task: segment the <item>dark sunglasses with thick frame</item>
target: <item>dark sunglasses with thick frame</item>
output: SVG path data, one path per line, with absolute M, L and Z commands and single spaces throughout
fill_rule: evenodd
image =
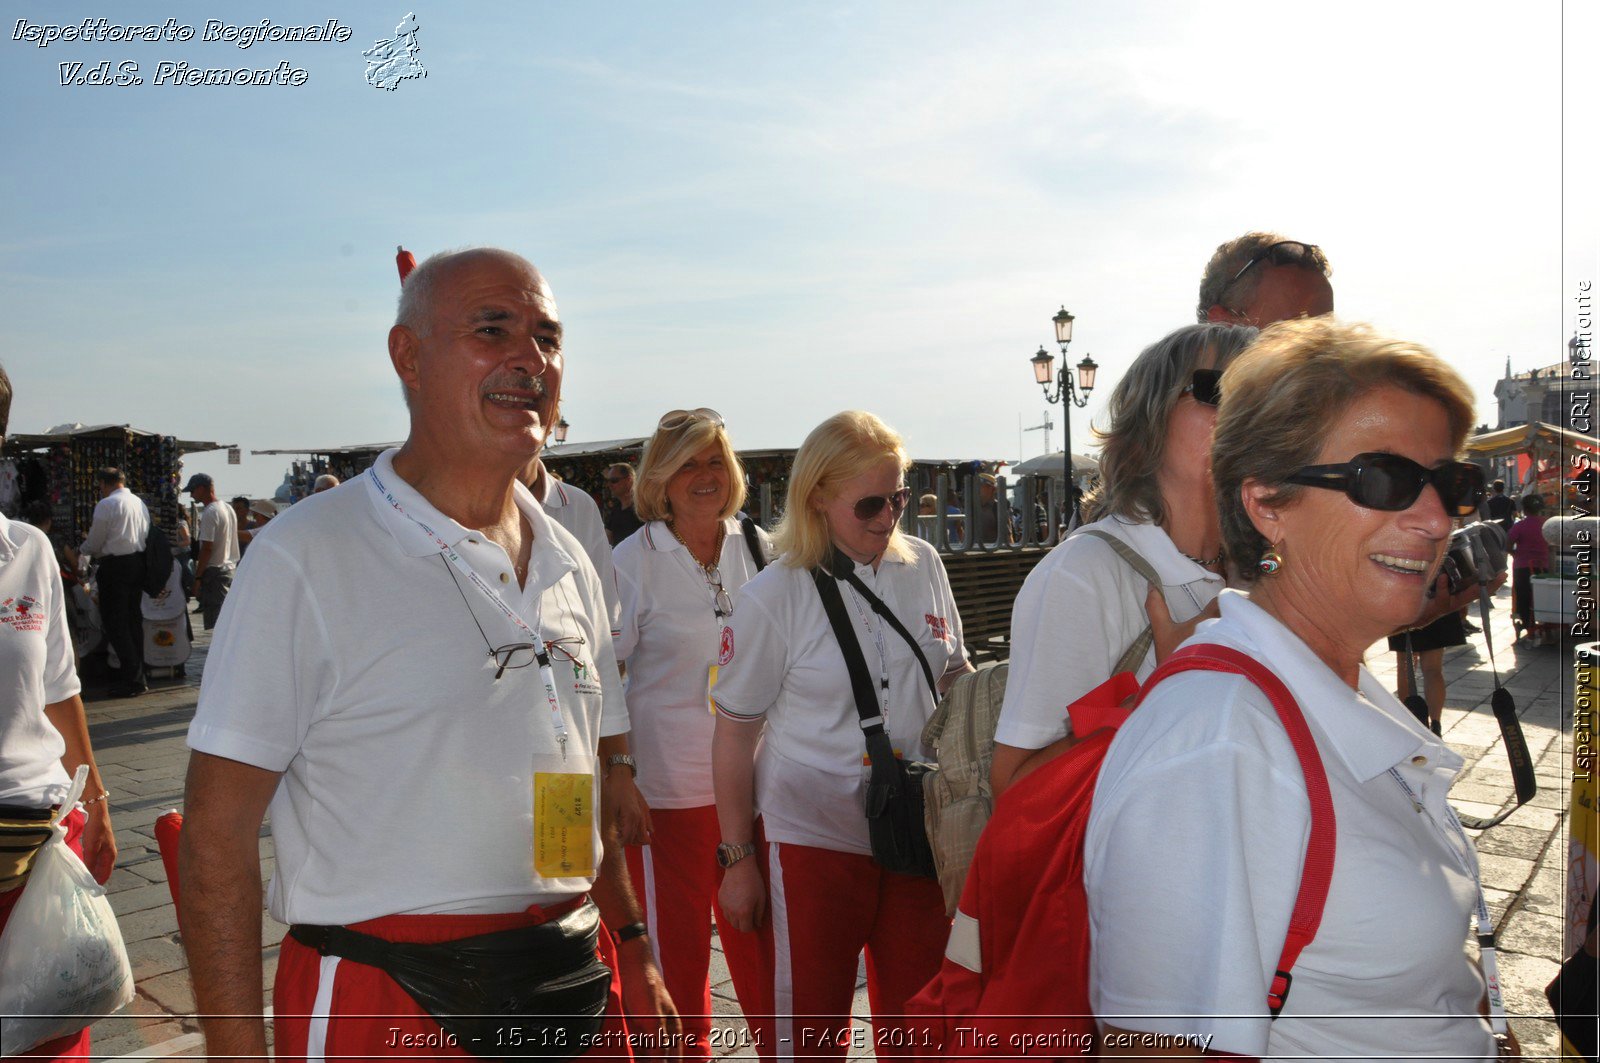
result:
M 1221 396 L 1220 383 L 1222 371 L 1214 369 L 1195 369 L 1190 383 L 1182 389 L 1182 393 L 1191 395 L 1197 402 L 1214 407 L 1220 403 Z
M 911 493 L 909 488 L 903 487 L 889 495 L 873 495 L 860 498 L 853 504 L 853 513 L 857 519 L 864 522 L 875 519 L 887 506 L 897 515 L 905 510 L 908 505 Z
M 1271 265 L 1301 265 L 1319 269 L 1316 258 L 1321 249 L 1316 245 L 1294 240 L 1282 240 L 1266 246 L 1250 258 L 1219 292 L 1219 297 L 1227 293 L 1240 279 L 1261 262 L 1270 260 Z M 1298 252 L 1290 252 L 1278 250 L 1285 248 L 1299 248 Z
M 1285 479 L 1287 483 L 1342 491 L 1356 504 L 1368 509 L 1391 512 L 1404 511 L 1413 505 L 1427 486 L 1433 485 L 1447 513 L 1454 517 L 1467 517 L 1476 512 L 1484 497 L 1484 474 L 1480 467 L 1467 462 L 1453 461 L 1429 469 L 1408 458 L 1391 453 L 1374 452 L 1360 454 L 1345 463 L 1305 466 Z

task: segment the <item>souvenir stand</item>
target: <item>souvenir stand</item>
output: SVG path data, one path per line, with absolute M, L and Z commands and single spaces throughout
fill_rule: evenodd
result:
M 179 495 L 181 460 L 185 454 L 223 449 L 227 444 L 180 439 L 122 425 L 70 426 L 40 434 L 21 433 L 7 437 L 0 458 L 0 477 L 10 488 L 0 500 L 8 517 L 14 517 L 27 502 L 42 498 L 52 506 L 53 534 L 59 541 L 78 543 L 90 530 L 94 507 L 100 496 L 92 475 L 98 468 L 110 466 L 123 470 L 130 489 L 144 500 L 158 526 L 173 536 L 182 507 Z

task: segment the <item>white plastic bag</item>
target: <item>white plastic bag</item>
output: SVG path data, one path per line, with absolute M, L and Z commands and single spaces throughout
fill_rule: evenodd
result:
M 87 767 L 80 767 L 69 795 L 52 822 L 55 835 L 39 854 L 0 940 L 0 1055 L 18 1055 L 45 1041 L 73 1034 L 128 1004 L 134 997 L 134 984 L 125 946 L 105 892 L 65 841 L 66 829 L 59 821 L 74 808 L 87 780 Z

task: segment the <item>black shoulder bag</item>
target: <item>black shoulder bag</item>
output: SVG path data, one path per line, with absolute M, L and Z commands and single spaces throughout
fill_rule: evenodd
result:
M 469 1053 L 484 1058 L 537 1056 L 552 1060 L 572 1060 L 588 1051 L 604 1022 L 612 971 L 596 956 L 600 917 L 592 900 L 585 899 L 577 908 L 545 923 L 434 944 L 392 942 L 340 926 L 292 925 L 288 934 L 307 947 L 385 971 Z
M 768 560 L 759 538 L 754 520 L 749 515 L 741 518 L 740 523 L 741 529 L 754 563 L 757 572 L 761 571 L 766 567 Z
M 919 645 L 891 610 L 854 575 L 852 563 L 835 552 L 829 563 L 812 571 L 826 613 L 847 665 L 870 766 L 866 797 L 866 814 L 873 857 L 886 871 L 935 878 L 937 872 L 925 825 L 924 777 L 938 769 L 935 765 L 897 758 L 885 727 L 873 682 L 837 583 L 846 580 L 883 620 L 913 648 L 935 702 L 938 696 L 932 671 Z

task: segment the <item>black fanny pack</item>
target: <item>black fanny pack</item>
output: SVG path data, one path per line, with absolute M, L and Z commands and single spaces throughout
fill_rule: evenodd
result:
M 466 1051 L 481 1058 L 520 1057 L 569 1060 L 588 1052 L 604 1021 L 612 973 L 596 954 L 601 920 L 594 902 L 586 900 L 573 911 L 545 923 L 432 944 L 393 942 L 338 926 L 293 925 L 289 936 L 320 953 L 379 968 L 392 978 Z

